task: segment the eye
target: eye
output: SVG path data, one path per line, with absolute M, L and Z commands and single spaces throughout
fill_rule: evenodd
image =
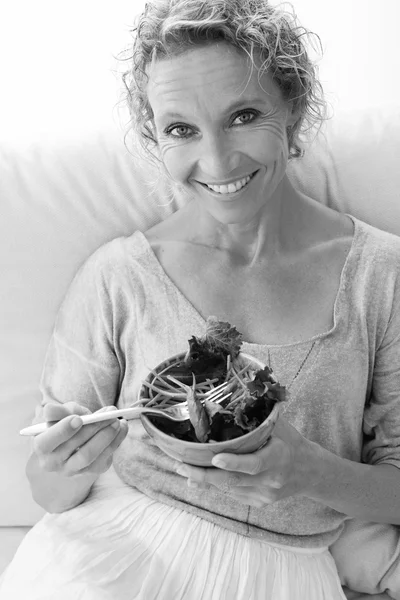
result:
M 191 133 L 191 129 L 189 126 L 182 124 L 174 124 L 166 129 L 164 132 L 166 135 L 177 138 L 184 139 L 190 137 Z M 175 131 L 178 133 L 174 134 L 171 132 Z
M 256 118 L 258 114 L 256 111 L 252 110 L 244 110 L 237 114 L 234 120 L 234 123 L 237 119 L 241 119 L 240 125 L 245 125 L 251 122 Z

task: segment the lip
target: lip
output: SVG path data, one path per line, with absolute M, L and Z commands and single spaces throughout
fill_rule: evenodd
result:
M 256 171 L 254 172 L 245 174 L 240 177 L 238 177 L 232 178 L 228 180 L 217 182 L 212 182 L 211 184 L 207 184 L 204 182 L 198 182 L 204 185 L 216 185 L 220 186 L 225 185 L 239 181 L 247 177 L 248 176 L 252 176 Z
M 247 187 L 256 176 L 257 175 L 259 170 L 256 171 L 250 174 L 251 179 L 250 180 L 245 186 L 237 191 L 229 193 L 221 194 L 210 189 L 207 184 L 201 183 L 203 182 L 198 182 L 202 187 L 206 189 L 209 193 L 220 198 L 222 200 L 225 198 L 231 198 L 234 196 L 239 195 L 242 191 L 246 189 Z M 228 183 L 224 183 L 226 184 L 211 184 L 214 185 L 228 185 Z M 238 179 L 233 179 L 235 180 L 231 180 L 231 182 L 236 181 L 238 181 Z M 246 175 L 241 178 L 242 179 L 248 176 L 249 175 Z

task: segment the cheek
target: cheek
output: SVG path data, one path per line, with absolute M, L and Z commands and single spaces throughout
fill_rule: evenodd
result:
M 286 131 L 284 127 L 281 123 L 273 124 L 269 123 L 267 126 L 262 124 L 253 129 L 247 136 L 242 138 L 242 151 L 261 163 L 265 164 L 273 160 L 277 160 L 278 158 L 286 155 L 288 145 Z
M 183 145 L 179 147 L 170 145 L 163 146 L 160 146 L 160 154 L 165 168 L 173 180 L 177 182 L 183 182 L 187 177 L 190 170 L 187 151 L 185 152 Z

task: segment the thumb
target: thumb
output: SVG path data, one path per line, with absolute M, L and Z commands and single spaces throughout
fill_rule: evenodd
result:
M 96 411 L 95 411 L 96 413 L 105 412 L 114 411 L 112 410 L 117 410 L 117 407 L 114 405 L 107 405 Z
M 72 414 L 82 415 L 91 414 L 91 411 L 87 408 L 74 402 L 64 404 L 52 403 L 46 404 L 43 409 L 43 416 L 47 422 L 51 422 L 58 421 Z

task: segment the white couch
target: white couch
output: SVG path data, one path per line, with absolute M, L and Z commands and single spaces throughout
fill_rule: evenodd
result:
M 0 308 L 0 573 L 11 559 L 24 534 L 44 513 L 33 501 L 25 476 L 25 465 L 30 449 L 30 439 L 19 437 L 19 430 L 29 424 L 39 397 L 38 384 L 46 348 L 58 307 L 77 268 L 97 247 L 114 237 L 129 234 L 137 228 L 144 230 L 173 211 L 185 199 L 177 198 L 166 207 L 166 194 L 162 185 L 151 196 L 148 185 L 151 170 L 128 153 L 123 143 L 123 132 L 114 127 L 81 138 L 25 144 L 0 143 L 0 271 L 1 275 Z M 295 161 L 290 167 L 290 176 L 300 189 L 314 198 L 340 211 L 348 212 L 380 228 L 400 235 L 400 109 L 382 107 L 363 111 L 337 113 L 327 124 L 302 161 Z

